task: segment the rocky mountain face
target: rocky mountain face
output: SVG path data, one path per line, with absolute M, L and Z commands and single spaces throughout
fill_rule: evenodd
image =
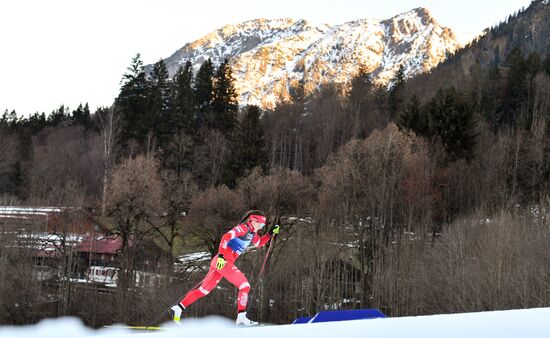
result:
M 468 45 L 458 51 L 451 57 L 441 63 L 428 74 L 413 79 L 410 83 L 411 88 L 422 87 L 424 93 L 434 93 L 439 87 L 452 85 L 457 86 L 470 82 L 484 70 L 492 69 L 498 66 L 506 66 L 506 60 L 513 49 L 517 49 L 526 57 L 535 52 L 543 59 L 550 55 L 550 0 L 534 0 L 526 9 L 510 15 L 499 24 L 487 29 L 476 39 Z
M 478 63 L 482 68 L 493 67 L 505 61 L 512 49 L 517 48 L 521 51 L 523 55 L 528 55 L 534 52 L 538 53 L 542 58 L 550 53 L 550 7 L 549 0 L 533 1 L 529 7 L 515 15 L 510 17 L 499 25 L 490 29 L 486 29 L 483 35 L 470 47 L 462 51 L 459 56 L 464 71 L 468 73 L 472 71 L 471 64 Z
M 361 67 L 371 73 L 375 83 L 387 85 L 402 64 L 408 77 L 430 70 L 457 50 L 460 46 L 451 30 L 438 24 L 426 9 L 418 8 L 386 20 L 363 19 L 338 25 L 315 25 L 305 20 L 279 19 L 273 20 L 259 19 L 223 27 L 193 42 L 187 44 L 165 60 L 170 74 L 174 74 L 187 60 L 191 60 L 196 71 L 206 59 L 211 58 L 214 64 L 219 65 L 226 57 L 230 60 L 236 81 L 240 104 L 255 104 L 265 108 L 272 108 L 278 101 L 289 97 L 289 88 L 302 83 L 307 94 L 326 83 L 347 84 Z

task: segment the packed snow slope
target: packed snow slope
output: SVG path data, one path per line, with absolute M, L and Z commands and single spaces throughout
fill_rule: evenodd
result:
M 382 338 L 404 337 L 411 338 L 490 338 L 550 337 L 550 308 L 533 309 L 427 316 L 375 319 L 325 323 L 290 325 L 268 326 L 249 328 L 236 328 L 232 322 L 219 318 L 193 319 L 185 320 L 181 326 L 168 326 L 161 330 L 152 332 L 130 331 L 118 328 L 103 329 L 94 331 L 86 328 L 76 319 L 45 320 L 37 325 L 19 328 L 7 327 L 0 328 L 0 337 L 10 337 L 48 338 L 69 337 L 73 338 L 94 336 L 114 338 L 129 337 L 180 338 L 210 337 L 239 338 L 296 338 L 301 337 L 328 338 L 342 337 L 349 338 L 357 337 Z

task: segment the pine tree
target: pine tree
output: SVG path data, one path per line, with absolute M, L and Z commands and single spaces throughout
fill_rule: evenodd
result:
M 347 105 L 350 116 L 352 132 L 351 133 L 351 137 L 366 137 L 368 128 L 369 129 L 373 127 L 368 125 L 367 116 L 372 109 L 374 104 L 374 87 L 371 80 L 370 75 L 364 67 L 360 67 L 358 73 L 351 81 L 350 90 L 347 97 Z
M 502 119 L 499 124 L 508 126 L 515 127 L 519 116 L 522 103 L 524 102 L 527 94 L 527 89 L 525 81 L 527 72 L 527 68 L 526 63 L 522 54 L 518 48 L 514 48 L 507 57 L 506 61 L 506 65 L 508 68 L 508 73 L 501 110 L 502 112 Z
M 428 136 L 432 138 L 435 137 L 440 139 L 445 148 L 450 160 L 463 159 L 470 160 L 473 155 L 476 135 L 472 110 L 453 86 L 448 88 L 440 88 L 433 99 L 429 103 L 427 107 L 428 129 Z
M 229 139 L 230 139 L 237 122 L 238 104 L 237 95 L 231 68 L 228 59 L 225 59 L 223 63 L 217 69 L 214 80 L 214 93 L 212 102 L 213 120 L 209 121 L 210 127 L 219 130 Z
M 412 131 L 418 135 L 425 136 L 429 136 L 429 131 L 425 112 L 424 112 L 418 96 L 415 93 L 410 99 L 405 110 L 399 115 L 397 122 L 398 127 L 403 130 L 408 130 Z
M 175 82 L 174 113 L 175 115 L 173 119 L 177 133 L 182 132 L 193 137 L 195 134 L 196 102 L 195 97 L 195 93 L 193 89 L 193 70 L 191 61 L 189 59 L 183 68 L 182 66 L 175 75 L 174 84 Z
M 350 104 L 354 106 L 361 106 L 366 98 L 373 90 L 373 85 L 371 80 L 370 75 L 364 67 L 361 67 L 357 75 L 352 78 L 350 91 L 348 97 Z M 359 109 L 361 107 L 355 107 Z
M 4 127 L 9 130 L 14 131 L 18 129 L 18 127 L 22 121 L 22 119 L 19 119 L 15 110 L 13 110 L 10 112 L 6 109 L 0 119 L 0 127 Z
M 30 134 L 34 135 L 38 134 L 41 130 L 48 126 L 48 120 L 45 114 L 46 113 L 39 113 L 37 112 L 32 115 L 29 116 L 29 117 L 24 124 L 24 128 L 25 127 L 30 130 Z
M 168 71 L 165 62 L 161 59 L 154 65 L 149 82 L 149 112 L 153 121 L 153 130 L 161 146 L 166 144 L 170 138 L 174 134 L 173 123 L 170 115 L 171 101 L 170 103 L 171 90 Z
M 260 166 L 266 174 L 269 169 L 269 157 L 266 145 L 264 128 L 260 120 L 260 112 L 259 107 L 251 105 L 246 108 L 241 121 L 239 122 L 232 141 L 230 147 L 228 158 L 225 165 L 224 174 L 224 183 L 230 187 L 234 187 L 237 180 L 245 175 L 250 170 L 256 167 Z
M 62 105 L 56 110 L 52 111 L 47 120 L 48 125 L 51 126 L 67 126 L 71 124 L 71 120 L 70 116 L 69 109 L 63 105 Z
M 149 91 L 143 64 L 139 53 L 132 60 L 130 65 L 127 69 L 127 73 L 123 75 L 121 90 L 115 102 L 116 109 L 118 109 L 121 117 L 123 126 L 121 129 L 121 133 L 120 137 L 122 144 L 126 144 L 129 140 L 133 139 L 140 143 L 144 142 L 149 132 L 151 131 L 154 120 L 148 109 L 148 97 Z
M 403 102 L 403 98 L 405 86 L 405 81 L 404 66 L 401 64 L 394 77 L 391 81 L 392 85 L 389 91 L 389 101 L 388 103 L 390 111 L 390 118 L 392 121 L 395 120 L 399 112 L 402 108 Z
M 171 97 L 171 104 L 169 121 L 173 132 L 168 143 L 163 146 L 163 151 L 162 164 L 164 168 L 173 170 L 179 178 L 185 171 L 191 171 L 194 156 L 193 152 L 196 142 L 198 141 L 195 126 L 195 120 L 196 110 L 193 86 L 193 71 L 191 62 L 187 61 L 185 66 L 179 68 L 178 72 L 174 76 Z
M 81 126 L 85 128 L 86 129 L 91 129 L 93 126 L 92 119 L 91 121 L 91 116 L 88 103 L 86 103 L 83 107 L 81 103 L 77 108 L 77 109 L 72 112 L 71 124 L 74 126 Z
M 211 59 L 207 59 L 200 67 L 195 78 L 195 96 L 197 108 L 196 125 L 196 130 L 206 126 L 207 120 L 211 114 L 211 107 L 213 96 L 213 80 L 214 68 Z

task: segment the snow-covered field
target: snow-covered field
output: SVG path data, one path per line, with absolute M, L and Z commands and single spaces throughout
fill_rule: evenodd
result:
M 68 337 L 72 338 L 94 336 L 114 338 L 123 337 L 188 338 L 204 337 L 242 338 L 299 337 L 332 338 L 341 337 L 345 338 L 358 337 L 395 338 L 399 337 L 414 338 L 452 338 L 456 337 L 473 338 L 517 338 L 550 337 L 550 308 L 532 309 L 430 316 L 375 319 L 340 322 L 293 325 L 265 326 L 245 329 L 234 327 L 233 322 L 218 318 L 194 319 L 185 320 L 182 326 L 168 326 L 161 330 L 152 332 L 136 331 L 129 331 L 119 328 L 111 328 L 99 330 L 92 330 L 83 326 L 79 320 L 70 318 L 45 320 L 37 325 L 24 327 L 0 327 L 0 337 L 4 338 L 14 337 L 51 338 Z

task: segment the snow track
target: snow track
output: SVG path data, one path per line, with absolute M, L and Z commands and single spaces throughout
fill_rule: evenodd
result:
M 132 331 L 116 328 L 93 330 L 86 328 L 76 319 L 45 320 L 36 325 L 23 327 L 0 327 L 0 337 L 10 338 L 33 337 L 48 338 L 69 337 L 73 338 L 93 336 L 115 338 L 132 337 L 177 338 L 213 337 L 236 338 L 269 338 L 273 337 L 290 338 L 298 337 L 333 338 L 337 337 L 350 338 L 354 337 L 385 338 L 403 337 L 412 338 L 491 338 L 519 338 L 523 337 L 536 338 L 550 338 L 550 308 L 442 315 L 376 319 L 310 324 L 267 326 L 248 328 L 235 328 L 232 321 L 218 318 L 190 319 L 184 321 L 182 326 L 168 326 L 162 330 L 150 332 Z

